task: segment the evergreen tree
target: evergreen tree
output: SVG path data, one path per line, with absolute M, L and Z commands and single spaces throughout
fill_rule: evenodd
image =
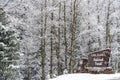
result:
M 3 26 L 0 22 L 0 80 L 10 80 L 8 79 L 13 80 L 15 80 L 12 78 L 16 78 L 12 76 L 12 75 L 17 67 L 16 65 L 17 65 L 16 61 L 17 61 L 19 56 L 16 52 L 18 49 L 18 44 L 17 39 L 15 35 L 15 32 L 12 30 L 8 30 L 4 27 L 6 26 Z
M 3 8 L 0 8 L 0 22 L 4 25 L 6 25 L 8 23 L 7 18 L 5 15 L 5 10 L 4 12 Z

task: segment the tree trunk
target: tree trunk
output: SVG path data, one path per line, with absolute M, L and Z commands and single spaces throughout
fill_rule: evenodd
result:
M 71 40 L 71 50 L 70 63 L 70 73 L 73 73 L 74 71 L 74 51 L 75 43 L 75 39 L 76 25 L 76 1 L 78 0 L 75 0 L 73 6 L 73 10 L 71 10 L 72 15 L 72 19 L 71 30 L 71 37 L 72 35 Z M 72 2 L 72 1 L 71 0 L 71 2 Z M 71 5 L 72 7 L 72 4 Z
M 67 69 L 67 63 L 68 65 L 67 60 L 67 34 L 66 27 L 67 29 L 66 22 L 66 1 L 64 1 L 64 37 L 65 45 L 64 43 L 65 47 L 65 66 Z
M 100 24 L 100 20 L 99 9 L 99 0 L 97 0 L 97 13 L 98 13 L 97 17 L 97 21 L 98 25 Z M 102 47 L 101 46 L 101 40 L 99 35 L 98 37 L 99 49 L 99 51 Z
M 42 75 L 41 79 L 44 80 L 45 80 L 45 59 L 46 55 L 45 50 L 45 30 L 46 26 L 45 28 L 43 21 L 44 18 L 42 13 L 41 18 L 41 54 L 42 58 L 41 62 L 42 70 Z M 43 8 L 41 8 L 41 13 L 43 10 Z
M 50 38 L 51 36 L 50 41 L 51 50 L 50 57 L 50 78 L 52 78 L 53 72 L 53 35 L 52 37 L 53 33 L 53 27 L 54 27 L 52 23 L 51 30 L 50 36 L 51 34 Z M 53 17 L 54 17 L 53 11 L 52 10 L 51 17 L 51 21 L 53 21 Z M 53 5 L 53 0 L 52 1 L 52 7 Z
M 88 44 L 88 52 L 91 52 L 91 41 L 89 39 Z M 89 8 L 90 10 L 89 5 L 90 1 L 88 0 L 88 19 L 90 15 Z M 90 30 L 90 22 L 88 21 L 87 27 L 88 25 L 88 30 Z M 90 33 L 88 33 L 89 38 L 90 37 Z
M 110 44 L 110 31 L 109 20 L 110 12 L 109 14 L 110 8 L 110 0 L 108 0 L 107 12 L 106 17 L 106 48 L 110 48 L 111 47 Z
M 51 48 L 50 61 L 50 76 L 52 79 L 53 69 L 53 64 L 52 66 L 53 62 L 53 36 L 52 38 L 53 29 L 52 31 L 53 27 L 52 29 L 53 26 L 51 26 L 51 36 L 50 40 Z
M 59 22 L 61 22 L 61 1 L 59 4 L 59 14 L 58 12 L 59 18 L 58 20 L 59 26 L 57 29 L 57 33 L 56 31 L 57 37 L 56 46 L 56 50 L 57 62 L 57 73 L 59 76 L 62 72 L 61 71 L 61 67 L 60 64 L 61 66 L 60 59 L 61 61 L 60 56 L 60 40 L 61 42 L 60 37 L 60 31 L 61 27 L 60 29 L 61 25 Z
M 41 19 L 44 19 L 44 23 L 42 23 L 43 25 L 42 29 L 41 29 L 41 37 L 42 37 L 42 41 L 41 44 L 42 44 L 42 80 L 45 80 L 45 58 L 46 58 L 46 40 L 45 40 L 45 36 L 46 36 L 46 24 L 47 24 L 47 16 L 45 12 L 44 18 L 41 16 Z M 45 9 L 47 5 L 46 4 L 47 3 L 47 0 L 45 0 Z M 43 21 L 42 22 L 43 22 Z

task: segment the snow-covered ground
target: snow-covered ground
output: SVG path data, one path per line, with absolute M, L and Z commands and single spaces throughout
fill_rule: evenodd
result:
M 52 79 L 48 79 L 51 80 L 120 80 L 120 73 L 112 74 L 88 74 L 85 73 L 81 74 L 68 74 L 62 75 Z

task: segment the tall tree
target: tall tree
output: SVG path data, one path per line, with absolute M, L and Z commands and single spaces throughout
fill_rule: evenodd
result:
M 68 69 L 67 63 L 68 65 L 67 60 L 67 53 L 68 51 L 67 46 L 68 48 L 67 44 L 68 46 L 67 41 L 67 27 L 66 14 L 66 0 L 64 2 L 64 39 L 65 45 L 64 43 L 65 47 L 65 65 Z
M 44 77 L 45 74 L 45 70 L 44 72 L 45 68 L 44 70 L 45 65 L 44 61 L 45 63 L 45 58 L 44 45 L 44 28 L 43 17 L 44 17 L 42 13 L 41 18 L 41 49 L 40 47 L 41 51 L 41 59 L 42 57 L 41 61 L 42 71 L 42 75 L 41 80 L 45 80 L 45 75 Z M 43 5 L 41 8 L 41 13 L 43 10 Z
M 106 20 L 106 26 L 105 24 L 106 28 L 106 48 L 110 48 L 110 28 L 109 24 L 110 12 L 110 0 L 108 0 L 107 2 L 107 4 L 108 2 L 107 7 Z
M 42 56 L 42 61 L 41 59 L 42 67 L 42 76 L 41 80 L 45 80 L 45 65 L 46 51 L 46 38 L 45 40 L 46 36 L 46 32 L 47 22 L 47 14 L 46 13 L 43 15 L 41 15 L 41 21 L 42 25 L 41 32 L 41 39 L 42 37 L 41 42 Z M 45 10 L 47 6 L 47 0 L 45 0 L 44 5 L 45 5 L 44 8 Z M 42 9 L 41 12 L 43 11 Z M 44 20 L 44 21 L 43 22 L 43 20 Z
M 51 24 L 50 37 L 50 46 L 51 50 L 50 55 L 50 76 L 52 79 L 53 73 L 53 34 L 54 24 L 53 23 Z M 52 23 L 54 19 L 54 10 L 52 10 L 51 15 L 51 21 Z M 54 6 L 53 2 L 55 1 L 53 0 L 51 0 L 52 8 Z
M 5 25 L 4 27 L 1 23 L 0 26 L 0 76 L 1 80 L 11 79 L 15 80 L 17 78 L 12 77 L 15 75 L 12 75 L 12 72 L 16 66 L 17 69 L 17 63 L 16 63 L 19 58 L 19 54 L 15 52 L 18 50 L 18 44 L 17 39 L 15 35 L 15 31 L 11 30 L 6 30 Z
M 71 21 L 72 19 L 71 26 L 71 47 L 70 45 L 71 49 L 70 62 L 70 73 L 73 73 L 74 71 L 74 55 L 75 57 L 74 53 L 75 43 L 75 39 L 76 25 L 76 8 L 77 10 L 76 4 L 77 0 L 74 0 L 72 4 L 72 0 L 71 1 L 71 14 L 72 12 L 71 17 Z
M 99 0 L 97 0 L 97 23 L 99 27 L 100 21 L 100 17 L 99 4 Z M 98 37 L 99 49 L 100 51 L 101 47 L 101 40 L 99 35 Z
M 90 15 L 90 0 L 87 1 L 88 6 L 88 10 L 87 14 L 89 20 Z M 91 52 L 91 41 L 89 39 L 88 43 L 88 52 Z M 88 28 L 88 32 L 90 29 L 90 22 L 88 19 L 88 25 L 87 23 Z M 88 33 L 89 38 L 91 37 L 90 34 L 91 33 Z
M 61 60 L 60 56 L 61 58 L 60 53 L 60 42 L 61 42 L 60 38 L 61 26 L 61 0 L 59 2 L 59 14 L 58 12 L 59 16 L 59 20 L 58 18 L 59 23 L 57 33 L 58 33 L 57 36 L 57 41 L 58 39 L 57 44 L 56 50 L 57 54 L 56 52 L 57 56 L 57 68 L 58 70 L 57 71 L 59 76 L 62 72 L 61 71 L 61 62 L 60 64 Z

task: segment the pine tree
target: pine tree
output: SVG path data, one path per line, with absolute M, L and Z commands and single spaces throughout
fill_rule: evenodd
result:
M 8 23 L 7 18 L 5 15 L 5 10 L 4 12 L 3 8 L 0 8 L 0 22 L 4 25 L 6 25 Z
M 18 67 L 14 65 L 16 65 L 16 60 L 18 60 L 18 56 L 19 56 L 16 52 L 18 49 L 18 45 L 17 38 L 15 36 L 15 32 L 12 30 L 7 30 L 1 23 L 0 26 L 0 78 L 3 78 L 1 79 L 0 80 L 9 80 L 6 78 L 10 77 L 9 78 L 11 77 L 12 79 L 11 73 L 13 73 L 14 68 Z M 14 80 L 13 78 L 12 80 Z

